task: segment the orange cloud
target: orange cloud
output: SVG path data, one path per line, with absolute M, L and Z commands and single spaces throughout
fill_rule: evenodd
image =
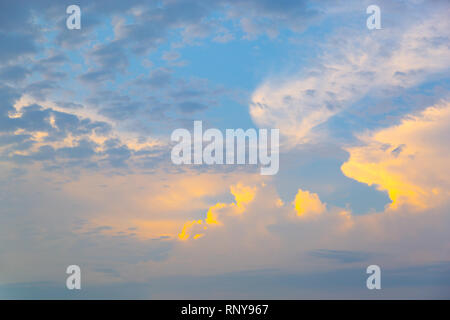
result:
M 217 225 L 221 224 L 218 220 L 218 211 L 221 209 L 228 207 L 230 205 L 223 203 L 217 203 L 217 204 L 209 208 L 208 212 L 207 213 L 207 217 L 204 221 L 208 224 L 217 224 Z
M 241 213 L 245 211 L 245 205 L 249 203 L 254 199 L 256 192 L 256 187 L 251 187 L 245 186 L 240 183 L 236 184 L 238 185 L 232 186 L 230 188 L 230 192 L 234 195 L 236 203 L 235 206 L 237 213 Z
M 299 189 L 294 201 L 295 209 L 297 211 L 297 215 L 301 217 L 307 217 L 317 215 L 322 213 L 326 211 L 326 205 L 321 202 L 317 194 L 306 191 Z
M 400 206 L 406 204 L 420 210 L 434 207 L 447 200 L 450 193 L 450 176 L 448 168 L 450 161 L 450 150 L 447 146 L 450 135 L 450 102 L 442 105 L 430 107 L 418 115 L 405 118 L 399 125 L 378 131 L 360 138 L 366 145 L 346 149 L 350 154 L 348 161 L 342 165 L 341 170 L 345 175 L 358 181 L 370 185 L 376 185 L 379 190 L 387 191 L 391 200 L 390 209 L 396 209 Z
M 214 225 L 219 226 L 223 224 L 218 218 L 220 212 L 227 208 L 231 210 L 229 213 L 234 214 L 241 214 L 245 211 L 245 207 L 248 203 L 252 202 L 255 196 L 257 190 L 256 187 L 251 187 L 238 183 L 238 184 L 230 186 L 230 192 L 234 195 L 235 199 L 235 203 L 218 203 L 212 206 L 208 209 L 207 214 L 205 220 L 189 221 L 184 224 L 182 232 L 178 236 L 180 240 L 188 240 L 191 234 L 196 233 L 195 228 L 199 225 L 205 224 L 203 228 L 205 231 L 207 228 L 207 226 L 212 226 Z M 196 239 L 201 237 L 205 234 L 199 233 L 195 234 L 192 239 Z
M 189 221 L 184 224 L 182 231 L 178 236 L 180 240 L 185 240 L 189 239 L 191 233 L 194 226 L 199 225 L 200 225 L 204 222 L 201 220 L 192 220 L 194 221 Z M 199 235 L 202 235 L 200 234 L 196 234 L 194 237 L 194 239 L 198 238 Z

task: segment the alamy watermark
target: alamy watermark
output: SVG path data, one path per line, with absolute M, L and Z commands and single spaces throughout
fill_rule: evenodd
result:
M 77 5 L 71 5 L 67 7 L 66 12 L 69 15 L 66 20 L 66 25 L 69 30 L 77 29 L 77 30 L 81 29 L 81 10 L 79 6 Z
M 366 272 L 366 273 L 371 275 L 367 278 L 366 285 L 369 290 L 377 289 L 380 290 L 381 288 L 381 268 L 377 265 L 371 265 L 367 267 Z
M 69 275 L 66 280 L 66 285 L 67 289 L 72 290 L 77 289 L 75 290 L 80 290 L 81 288 L 81 268 L 77 265 L 71 265 L 67 267 L 66 272 Z
M 367 18 L 366 22 L 367 28 L 370 30 L 377 29 L 381 29 L 381 11 L 379 6 L 375 5 L 371 5 L 367 7 L 366 12 L 368 14 L 372 14 Z
M 194 164 L 198 165 L 203 164 L 211 165 L 216 164 L 242 164 L 261 165 L 260 172 L 263 175 L 275 175 L 279 169 L 279 129 L 259 129 L 258 133 L 255 129 L 226 129 L 225 134 L 225 151 L 224 148 L 224 136 L 220 130 L 213 128 L 208 129 L 203 132 L 202 121 L 194 121 L 194 128 L 193 135 L 186 129 L 180 128 L 173 131 L 171 135 L 171 141 L 178 143 L 172 148 L 171 157 L 172 162 L 177 165 L 186 164 Z M 203 142 L 209 143 L 203 148 Z

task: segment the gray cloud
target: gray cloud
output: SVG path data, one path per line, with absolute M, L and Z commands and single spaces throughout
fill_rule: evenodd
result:
M 309 252 L 309 255 L 315 257 L 333 260 L 340 263 L 346 263 L 363 262 L 368 260 L 368 259 L 373 256 L 369 253 L 363 252 L 350 251 L 340 250 L 332 250 L 320 249 L 314 250 Z
M 30 70 L 27 69 L 19 65 L 13 65 L 9 66 L 5 66 L 7 67 L 0 68 L 0 79 L 1 79 L 7 82 L 13 82 L 13 83 L 22 81 L 30 74 Z

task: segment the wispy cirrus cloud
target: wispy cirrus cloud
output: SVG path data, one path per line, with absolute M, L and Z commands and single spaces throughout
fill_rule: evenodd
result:
M 449 39 L 448 8 L 444 7 L 432 12 L 425 12 L 418 22 L 403 21 L 403 25 L 391 27 L 389 31 L 371 32 L 363 28 L 355 29 L 345 28 L 329 39 L 321 48 L 321 54 L 313 67 L 306 67 L 296 74 L 282 76 L 266 79 L 253 93 L 249 109 L 253 120 L 261 127 L 273 125 L 281 128 L 280 133 L 285 139 L 285 147 L 290 148 L 312 141 L 322 134 L 318 128 L 335 115 L 351 107 L 361 99 L 368 96 L 389 95 L 395 96 L 407 88 L 421 84 L 432 76 L 445 77 L 450 67 L 450 52 L 447 44 Z M 406 24 L 410 28 L 403 29 Z

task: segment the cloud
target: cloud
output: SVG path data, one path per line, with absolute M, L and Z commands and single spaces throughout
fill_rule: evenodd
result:
M 309 217 L 320 214 L 326 211 L 326 206 L 320 200 L 317 194 L 306 191 L 299 189 L 294 201 L 295 209 L 299 217 Z
M 245 186 L 241 183 L 238 183 L 238 184 L 230 186 L 230 192 L 234 195 L 236 204 L 236 210 L 240 213 L 245 211 L 245 207 L 246 205 L 254 200 L 256 191 L 257 191 L 256 187 Z
M 19 65 L 12 65 L 14 66 L 9 66 L 0 68 L 0 78 L 3 79 L 6 83 L 11 82 L 15 83 L 18 82 L 22 81 L 30 74 L 30 70 L 26 69 Z
M 447 45 L 450 34 L 450 24 L 447 18 L 449 7 L 443 7 L 430 13 L 426 12 L 419 22 L 402 21 L 405 24 L 409 23 L 410 27 L 405 30 L 404 25 L 390 27 L 388 32 L 369 32 L 365 29 L 343 28 L 321 47 L 321 53 L 315 65 L 294 74 L 268 78 L 253 92 L 249 109 L 252 118 L 258 126 L 280 128 L 284 146 L 288 148 L 317 140 L 321 132 L 318 128 L 332 117 L 346 109 L 351 108 L 353 104 L 364 97 L 371 97 L 381 94 L 394 95 L 406 88 L 415 86 L 435 75 L 444 76 L 450 67 L 450 50 Z
M 344 202 L 357 196 L 350 187 L 340 193 L 345 200 L 335 207 L 326 195 L 342 186 L 334 181 L 318 182 L 317 169 L 307 171 L 313 186 L 293 174 L 305 160 L 301 156 L 318 151 L 314 163 L 323 161 L 323 154 L 340 151 L 313 148 L 283 155 L 295 164 L 280 181 L 234 168 L 224 170 L 170 166 L 169 146 L 163 139 L 173 126 L 192 125 L 190 115 L 229 99 L 230 90 L 213 83 L 214 79 L 186 78 L 186 72 L 196 75 L 211 71 L 197 68 L 197 61 L 183 70 L 168 67 L 180 65 L 187 46 L 198 46 L 209 41 L 208 50 L 227 46 L 227 40 L 262 40 L 254 43 L 233 42 L 227 49 L 259 47 L 258 55 L 242 58 L 269 61 L 275 47 L 294 34 L 299 42 L 331 30 L 332 36 L 317 48 L 320 59 L 298 73 L 269 79 L 253 92 L 250 112 L 257 126 L 279 126 L 289 147 L 312 141 L 321 133 L 319 128 L 332 117 L 359 104 L 360 99 L 403 96 L 404 91 L 434 80 L 443 86 L 436 96 L 446 94 L 444 80 L 449 67 L 447 2 L 434 2 L 432 6 L 417 1 L 403 12 L 405 2 L 383 2 L 383 30 L 375 33 L 343 24 L 335 35 L 331 19 L 363 21 L 364 11 L 358 2 L 320 5 L 309 1 L 164 1 L 159 3 L 140 0 L 120 1 L 78 1 L 83 11 L 82 32 L 65 29 L 65 3 L 16 0 L 0 11 L 0 33 L 4 48 L 0 65 L 0 171 L 0 247 L 1 293 L 9 297 L 68 297 L 57 288 L 67 264 L 81 264 L 87 297 L 204 297 L 212 292 L 219 297 L 260 295 L 266 297 L 356 297 L 365 292 L 365 267 L 372 262 L 397 273 L 388 279 L 404 287 L 413 279 L 419 286 L 441 280 L 440 288 L 448 289 L 448 266 L 410 271 L 410 266 L 448 261 L 450 222 L 448 196 L 447 151 L 449 108 L 447 101 L 404 119 L 401 123 L 360 135 L 358 144 L 347 148 L 350 157 L 341 169 L 348 177 L 388 192 L 393 202 L 389 207 L 358 217 Z M 209 121 L 222 123 L 222 108 L 203 114 Z M 383 297 L 402 297 L 414 290 L 383 291 Z M 335 158 L 331 169 L 320 171 L 321 178 L 338 171 Z M 320 19 L 325 19 L 308 35 L 299 35 Z M 234 120 L 242 108 L 224 110 Z M 289 189 L 281 199 L 276 187 Z M 420 92 L 434 96 L 426 87 Z M 447 292 L 436 293 L 437 297 L 447 296 Z
M 87 60 L 91 60 L 94 62 L 94 66 L 84 74 L 80 75 L 80 80 L 90 83 L 97 83 L 113 79 L 118 72 L 122 73 L 127 69 L 129 62 L 121 43 L 116 41 L 103 43 L 97 45 L 93 50 L 86 55 Z
M 150 138 L 143 138 L 139 139 L 113 130 L 112 125 L 108 122 L 92 120 L 86 112 L 87 117 L 65 111 L 67 104 L 59 108 L 60 103 L 40 102 L 44 106 L 31 102 L 38 101 L 31 97 L 25 95 L 18 99 L 12 88 L 4 87 L 4 96 L 3 113 L 0 117 L 0 160 L 21 165 L 31 165 L 36 162 L 49 170 L 59 169 L 96 168 L 104 169 L 113 168 L 121 168 L 125 169 L 129 166 L 142 166 L 156 159 L 162 151 L 162 144 Z M 75 109 L 70 106 L 75 113 L 84 111 L 75 104 Z
M 230 186 L 230 191 L 233 195 L 235 199 L 235 203 L 217 203 L 209 208 L 207 212 L 205 220 L 197 220 L 189 221 L 185 223 L 181 232 L 178 236 L 180 240 L 188 240 L 193 233 L 193 239 L 197 239 L 203 237 L 205 234 L 205 230 L 208 230 L 208 226 L 219 226 L 224 224 L 220 220 L 219 215 L 233 215 L 245 213 L 246 205 L 252 202 L 257 191 L 256 187 L 245 186 L 241 183 L 236 183 L 238 184 Z
M 266 35 L 271 38 L 277 37 L 281 28 L 288 28 L 296 32 L 301 32 L 305 30 L 309 24 L 317 20 L 322 13 L 314 7 L 314 2 L 310 1 L 296 1 L 284 0 L 275 2 L 268 0 L 245 0 L 237 3 L 229 9 L 229 15 L 237 19 L 245 33 L 245 38 L 252 39 L 262 35 Z
M 4 62 L 15 59 L 23 55 L 30 55 L 35 53 L 38 51 L 32 35 L 13 34 L 0 32 L 0 41 L 2 44 L 2 49 L 0 55 L 0 59 Z
M 18 90 L 31 96 L 36 100 L 61 101 L 61 94 L 66 97 L 60 107 L 83 105 L 85 110 L 108 118 L 122 129 L 147 134 L 160 130 L 161 119 L 170 121 L 173 116 L 172 111 L 176 109 L 179 117 L 184 118 L 218 103 L 224 93 L 222 88 L 205 89 L 205 85 L 197 81 L 186 81 L 174 77 L 171 71 L 159 65 L 146 76 L 147 70 L 143 69 L 143 77 L 136 69 L 136 62 L 141 62 L 144 56 L 164 44 L 173 47 L 162 57 L 174 62 L 181 57 L 173 49 L 179 42 L 179 36 L 190 39 L 182 45 L 190 45 L 206 35 L 211 42 L 218 32 L 230 36 L 222 24 L 240 19 L 243 14 L 242 7 L 255 12 L 254 19 L 261 13 L 273 20 L 272 27 L 277 28 L 286 23 L 285 19 L 276 20 L 278 16 L 290 15 L 293 22 L 293 11 L 303 12 L 307 6 L 302 2 L 298 4 L 287 2 L 276 5 L 251 0 L 241 4 L 227 1 L 207 2 L 194 0 L 178 1 L 166 1 L 160 4 L 139 0 L 127 1 L 92 2 L 81 0 L 78 4 L 82 9 L 82 31 L 67 30 L 65 23 L 65 7 L 64 3 L 18 1 L 4 10 L 9 13 L 0 24 L 0 36 L 4 33 L 6 43 L 13 39 L 14 43 L 3 50 L 5 58 L 0 67 L 0 77 L 12 85 L 20 84 Z M 217 11 L 223 12 L 225 16 L 215 17 Z M 185 97 L 194 91 L 198 94 Z M 9 59 L 18 59 L 13 64 Z M 150 90 L 142 90 L 142 85 Z M 8 32 L 15 29 L 13 35 Z
M 135 82 L 139 85 L 145 86 L 149 86 L 153 88 L 160 88 L 167 87 L 170 83 L 172 79 L 171 73 L 172 74 L 171 70 L 164 68 L 157 68 L 159 69 L 152 70 L 149 76 L 144 78 L 139 79 Z
M 189 221 L 185 223 L 181 232 L 178 236 L 180 240 L 187 240 L 190 238 L 192 230 L 191 232 L 191 229 L 196 225 L 202 225 L 204 221 L 200 220 L 195 220 L 193 221 Z M 198 234 L 193 235 L 193 239 L 196 239 L 202 236 L 203 234 L 199 233 L 201 234 L 196 233 Z
M 345 175 L 358 181 L 370 185 L 376 185 L 378 189 L 387 191 L 392 202 L 390 208 L 395 209 L 403 205 L 409 205 L 416 209 L 422 210 L 438 206 L 447 201 L 450 194 L 450 178 L 447 168 L 450 161 L 450 150 L 444 147 L 450 135 L 448 123 L 450 123 L 450 103 L 444 102 L 438 105 L 429 107 L 419 114 L 406 117 L 398 125 L 363 135 L 359 138 L 365 145 L 348 148 L 350 156 L 347 162 L 342 165 L 342 171 Z
M 85 175 L 68 182 L 69 176 L 32 172 L 40 177 L 10 184 L 9 190 L 4 190 L 8 200 L 3 203 L 3 212 L 18 212 L 13 215 L 0 215 L 3 226 L 13 221 L 20 226 L 22 242 L 33 241 L 31 246 L 15 246 L 14 253 L 28 254 L 28 250 L 34 251 L 29 257 L 34 263 L 33 273 L 25 267 L 13 268 L 10 249 L 5 249 L 6 255 L 2 265 L 6 279 L 14 277 L 27 281 L 38 278 L 48 280 L 70 260 L 82 261 L 86 284 L 93 286 L 110 283 L 142 282 L 142 279 L 158 279 L 175 275 L 185 279 L 191 277 L 213 277 L 227 273 L 237 273 L 258 269 L 275 270 L 279 280 L 294 272 L 299 274 L 302 283 L 310 278 L 311 286 L 328 285 L 310 274 L 316 272 L 322 274 L 332 273 L 344 266 L 343 272 L 363 274 L 368 263 L 375 263 L 382 266 L 384 274 L 389 269 L 445 260 L 448 243 L 448 211 L 430 211 L 425 220 L 402 210 L 392 217 L 388 211 L 356 217 L 343 208 L 329 207 L 314 219 L 298 219 L 294 201 L 281 202 L 270 180 L 261 183 L 261 176 L 236 174 L 232 176 L 191 172 L 190 176 L 158 171 L 151 175 L 136 174 L 104 176 L 101 172 L 91 175 Z M 0 243 L 6 244 L 17 235 L 17 228 L 0 234 Z M 301 190 L 315 205 L 322 204 L 311 191 Z M 48 257 L 47 246 L 53 246 L 52 254 L 59 252 L 57 261 Z M 186 236 L 188 241 L 177 241 L 180 232 Z M 38 196 L 31 196 L 38 184 L 41 192 Z M 353 278 L 347 276 L 337 281 L 344 284 Z M 20 191 L 22 201 L 18 206 L 19 198 L 12 196 Z M 335 294 L 355 294 L 354 289 Z M 226 193 L 232 193 L 234 200 L 228 201 Z M 205 286 L 200 286 L 199 294 L 205 293 Z M 98 271 L 113 268 L 114 273 Z M 254 280 L 265 278 L 258 273 Z M 331 281 L 330 287 L 336 289 L 336 283 Z M 190 223 L 182 227 L 188 218 Z
M 370 258 L 370 254 L 363 252 L 359 252 L 340 250 L 332 250 L 321 249 L 317 250 L 310 251 L 310 255 L 314 257 L 323 258 L 327 259 L 334 260 L 341 263 L 349 263 L 366 261 Z

